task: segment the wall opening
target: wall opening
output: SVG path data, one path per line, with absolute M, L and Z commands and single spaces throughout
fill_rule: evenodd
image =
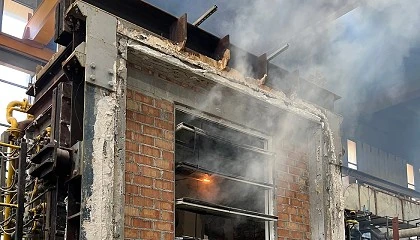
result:
M 348 158 L 348 166 L 349 168 L 357 170 L 358 169 L 357 164 L 357 151 L 356 146 L 357 146 L 355 142 L 350 140 L 347 140 L 347 144 Z
M 273 178 L 272 169 L 273 154 L 267 150 L 267 140 L 211 121 L 205 118 L 196 116 L 178 109 L 175 115 L 176 125 L 175 172 L 175 196 L 176 200 L 175 227 L 175 234 L 178 239 L 251 239 L 260 240 L 273 239 L 274 233 L 274 222 L 278 219 L 273 214 Z
M 411 164 L 407 164 L 407 178 L 408 188 L 415 190 L 415 186 L 414 173 L 414 169 L 412 165 Z

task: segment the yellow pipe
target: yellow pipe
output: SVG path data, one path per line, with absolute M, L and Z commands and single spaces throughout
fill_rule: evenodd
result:
M 17 120 L 13 116 L 13 111 L 16 111 L 25 112 L 29 109 L 31 105 L 29 103 L 27 99 L 23 99 L 23 101 L 14 101 L 10 102 L 7 106 L 6 113 L 6 118 L 7 122 L 11 125 L 9 129 L 8 130 L 16 139 L 19 135 L 20 130 L 18 128 L 18 124 Z M 32 116 L 28 116 L 28 120 L 32 118 Z
M 13 204 L 0 202 L 0 206 L 3 206 L 16 208 L 19 206 L 17 204 Z
M 7 147 L 14 149 L 20 149 L 20 146 L 9 144 L 2 142 L 0 142 L 0 146 Z
M 6 183 L 7 188 L 10 188 L 12 184 L 12 179 L 14 175 L 14 168 L 12 167 L 13 161 L 8 161 L 8 172 L 7 176 Z M 11 207 L 5 207 L 4 212 L 4 219 L 7 220 L 11 215 Z M 11 203 L 11 193 L 7 193 L 5 200 L 6 205 Z M 3 240 L 11 240 L 11 235 L 4 233 L 3 236 Z M 7 225 L 3 227 L 6 231 Z M 14 144 L 12 143 L 14 142 L 10 141 L 10 145 Z M 10 147 L 8 151 L 10 154 Z
M 15 117 L 13 117 L 13 111 L 27 112 L 27 111 L 31 106 L 26 98 L 21 101 L 14 101 L 10 102 L 7 106 L 6 113 L 6 118 L 7 122 L 11 125 L 8 130 L 12 136 L 16 139 L 19 137 L 20 131 L 18 127 L 18 123 Z M 8 172 L 7 176 L 6 183 L 7 188 L 11 188 L 13 182 L 12 180 L 14 176 L 14 169 L 12 165 L 14 164 L 14 160 L 10 160 L 12 161 L 8 161 Z M 10 205 L 5 207 L 4 212 L 4 218 L 7 219 L 11 216 L 11 208 L 13 204 L 11 204 L 11 200 L 12 196 L 10 192 L 6 194 L 5 204 Z M 21 149 L 17 146 L 13 145 L 13 141 L 10 141 L 10 144 L 3 143 L 0 145 L 8 147 L 8 152 L 9 154 L 12 148 L 17 149 Z M 11 240 L 11 235 L 4 233 L 3 236 L 3 240 Z M 4 228 L 5 230 L 9 228 L 8 223 Z M 28 114 L 27 118 L 32 119 L 33 117 Z

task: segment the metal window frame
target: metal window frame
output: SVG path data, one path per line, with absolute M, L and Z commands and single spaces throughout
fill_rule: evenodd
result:
M 252 136 L 256 137 L 261 138 L 265 141 L 265 146 L 264 152 L 271 153 L 272 147 L 272 137 L 256 130 L 249 128 L 247 128 L 241 125 L 225 119 L 221 117 L 215 117 L 202 111 L 186 107 L 186 106 L 175 103 L 175 107 L 174 112 L 179 111 L 202 119 L 237 131 Z M 275 194 L 274 189 L 266 189 L 265 192 L 265 207 L 265 214 L 269 215 L 273 215 L 275 211 Z M 275 226 L 275 221 L 266 221 L 265 225 L 265 240 L 272 240 L 276 239 L 277 233 Z M 267 167 L 270 181 L 274 185 L 274 161 L 268 161 L 269 166 Z M 275 154 L 271 156 L 275 159 Z

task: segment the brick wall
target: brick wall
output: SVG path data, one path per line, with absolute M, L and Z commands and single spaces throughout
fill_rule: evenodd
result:
M 149 239 L 170 240 L 174 240 L 174 108 L 173 104 L 165 100 L 150 97 L 131 90 L 127 90 L 126 145 L 125 201 L 125 239 Z
M 174 109 L 173 104 L 165 100 L 154 98 L 128 89 L 127 94 L 126 151 L 125 199 L 125 239 L 174 239 Z M 290 146 L 282 146 L 284 157 L 277 159 L 276 170 L 276 185 L 277 213 L 273 213 L 279 217 L 277 234 L 279 239 L 310 239 L 309 212 L 308 165 L 308 155 Z
M 310 233 L 309 204 L 308 159 L 309 159 L 307 154 L 294 148 L 295 147 L 284 147 L 284 157 L 277 159 L 278 163 L 276 166 L 277 202 L 278 226 L 278 240 L 289 239 L 311 239 Z

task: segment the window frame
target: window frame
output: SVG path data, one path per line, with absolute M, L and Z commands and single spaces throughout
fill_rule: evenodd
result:
M 224 119 L 221 117 L 216 117 L 203 111 L 199 111 L 185 106 L 175 102 L 175 113 L 178 111 L 197 117 L 210 122 L 251 136 L 260 138 L 264 140 L 264 151 L 272 151 L 272 137 L 256 130 L 249 128 L 243 126 L 237 123 Z M 268 177 L 270 179 L 270 183 L 273 184 L 273 188 L 264 190 L 265 194 L 265 214 L 270 215 L 274 215 L 276 209 L 275 189 L 274 168 L 275 160 L 274 156 L 272 161 L 268 161 L 267 169 L 272 169 L 267 171 Z M 277 236 L 276 225 L 277 221 L 265 221 L 265 240 L 275 240 Z M 173 163 L 176 164 L 176 159 Z M 173 121 L 176 122 L 176 119 Z

